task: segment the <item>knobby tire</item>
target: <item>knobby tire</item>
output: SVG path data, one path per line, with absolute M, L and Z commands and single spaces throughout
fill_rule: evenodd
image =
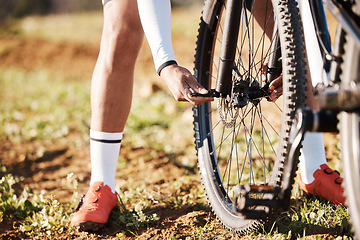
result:
M 276 20 L 280 45 L 275 51 L 281 51 L 281 62 L 283 77 L 283 96 L 275 102 L 269 102 L 266 97 L 249 101 L 242 108 L 234 107 L 225 95 L 212 102 L 193 107 L 195 138 L 199 169 L 207 197 L 213 211 L 219 220 L 229 229 L 241 234 L 245 234 L 257 228 L 260 223 L 259 219 L 248 219 L 232 207 L 235 186 L 246 184 L 263 184 L 281 187 L 280 185 L 290 130 L 295 114 L 296 109 L 303 106 L 305 101 L 305 61 L 304 42 L 301 23 L 296 0 L 290 0 L 261 1 L 262 6 L 268 6 L 267 16 L 264 21 Z M 253 0 L 253 4 L 249 1 L 244 1 L 241 11 L 241 19 L 234 65 L 239 69 L 240 74 L 254 85 L 261 86 L 265 84 L 261 78 L 261 70 L 265 64 L 267 57 L 274 53 L 275 33 L 268 41 L 264 31 L 256 23 L 254 19 L 256 0 Z M 223 31 L 223 26 L 226 10 L 226 1 L 218 0 L 207 0 L 203 9 L 198 35 L 195 59 L 194 75 L 198 82 L 208 89 L 215 88 L 218 70 L 219 55 Z M 263 29 L 268 30 L 265 22 Z

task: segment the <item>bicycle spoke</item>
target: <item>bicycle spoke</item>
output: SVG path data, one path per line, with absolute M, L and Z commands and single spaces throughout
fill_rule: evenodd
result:
M 242 108 L 234 108 L 231 100 L 227 97 L 223 97 L 219 99 L 219 103 L 209 103 L 209 111 L 207 111 L 207 116 L 212 116 L 211 130 L 207 132 L 208 139 L 218 136 L 215 140 L 214 148 L 210 154 L 218 163 L 222 181 L 227 191 L 231 190 L 231 186 L 241 184 L 243 180 L 247 181 L 251 184 L 256 184 L 258 181 L 266 183 L 270 178 L 271 172 L 268 165 L 268 159 L 275 159 L 277 147 L 272 139 L 280 137 L 278 130 L 267 117 L 262 110 L 262 104 L 273 105 L 281 115 L 283 109 L 276 102 L 264 102 L 260 99 L 248 100 L 248 103 Z M 235 64 L 238 68 L 240 74 L 252 84 L 251 86 L 263 86 L 264 84 L 261 78 L 262 70 L 267 57 L 279 50 L 272 47 L 277 42 L 275 37 L 268 38 L 267 31 L 270 26 L 271 19 L 273 11 L 266 7 L 263 28 L 260 33 L 256 33 L 259 23 L 256 22 L 254 16 L 254 4 L 248 10 L 244 0 L 241 12 L 239 39 L 236 48 Z M 219 64 L 219 55 L 222 44 L 222 36 L 224 32 L 223 20 L 218 19 L 219 23 L 214 36 L 215 46 L 209 56 L 211 67 L 211 71 L 207 72 L 209 79 L 208 88 L 214 87 L 218 78 Z M 269 93 L 265 92 L 264 98 L 270 97 Z M 272 6 L 268 1 L 264 4 Z M 221 3 L 225 6 L 225 2 Z

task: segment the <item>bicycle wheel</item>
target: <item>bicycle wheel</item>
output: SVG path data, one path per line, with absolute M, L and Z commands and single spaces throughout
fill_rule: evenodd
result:
M 234 200 L 234 188 L 240 185 L 248 184 L 280 186 L 280 182 L 289 133 L 296 109 L 304 104 L 305 98 L 305 71 L 304 50 L 302 30 L 296 1 L 290 0 L 261 1 L 243 1 L 240 16 L 240 28 L 224 33 L 223 29 L 227 7 L 227 1 L 207 0 L 205 4 L 200 24 L 195 59 L 194 77 L 208 89 L 215 88 L 219 69 L 218 64 L 221 44 L 225 34 L 237 34 L 238 38 L 233 72 L 230 81 L 234 82 L 240 75 L 243 79 L 247 79 L 252 87 L 261 89 L 265 84 L 261 79 L 261 70 L 268 59 L 281 60 L 281 64 L 283 76 L 282 86 L 284 90 L 282 97 L 274 103 L 267 101 L 266 96 L 257 98 L 251 97 L 249 92 L 245 93 L 248 100 L 240 107 L 232 102 L 231 96 L 221 96 L 213 102 L 193 107 L 194 120 L 195 140 L 198 156 L 199 170 L 208 200 L 216 216 L 229 229 L 244 235 L 258 226 L 260 222 L 256 219 L 249 219 L 233 207 Z M 271 34 L 271 22 L 276 19 L 278 34 Z M 256 11 L 261 11 L 263 18 L 258 18 L 259 23 L 255 22 Z M 274 57 L 280 50 L 280 58 Z
M 353 112 L 354 111 L 348 112 L 344 111 L 339 114 L 339 124 L 340 140 L 344 182 L 344 190 L 346 198 L 346 203 L 349 209 L 350 216 L 350 221 L 352 225 L 352 229 L 355 234 L 357 239 L 360 239 L 360 232 L 358 226 L 360 226 L 360 178 L 360 110 Z M 359 90 L 360 78 L 360 47 L 356 44 L 354 39 L 346 35 L 345 38 L 343 61 L 340 66 L 341 68 L 341 73 L 340 77 L 341 81 L 341 87 L 347 89 L 358 88 Z

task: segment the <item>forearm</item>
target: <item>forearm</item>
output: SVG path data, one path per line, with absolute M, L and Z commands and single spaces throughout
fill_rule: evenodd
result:
M 159 75 L 163 67 L 172 64 L 176 63 L 176 59 L 174 53 L 172 45 L 171 30 L 171 9 L 170 0 L 137 0 L 138 4 L 139 13 L 143 28 L 151 50 L 153 57 L 156 70 Z

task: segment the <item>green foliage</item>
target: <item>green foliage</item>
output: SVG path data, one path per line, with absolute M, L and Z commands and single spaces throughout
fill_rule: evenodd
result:
M 69 206 L 65 206 L 59 203 L 56 199 L 50 198 L 46 198 L 41 194 L 35 196 L 34 202 L 38 205 L 40 209 L 33 214 L 27 217 L 24 222 L 22 222 L 18 228 L 29 236 L 43 237 L 50 236 L 55 236 L 64 232 L 67 231 L 70 221 Z
M 90 109 L 89 85 L 83 83 L 73 82 L 64 83 L 56 76 L 47 71 L 33 72 L 28 72 L 17 69 L 0 70 L 0 84 L 2 87 L 0 90 L 0 100 L 2 103 L 0 106 L 0 141 L 6 138 L 16 142 L 21 142 L 45 139 L 49 140 L 53 139 L 57 139 L 68 135 L 71 130 L 75 129 L 82 131 L 87 131 L 89 125 Z
M 333 231 L 341 233 L 345 238 L 353 236 L 350 230 L 348 209 L 343 206 L 337 206 L 330 204 L 326 201 L 315 198 L 310 198 L 302 197 L 296 201 L 300 204 L 291 206 L 290 210 L 280 215 L 278 219 L 273 224 L 268 234 L 270 236 L 274 234 L 283 234 L 284 237 L 299 238 L 303 237 L 317 229 L 333 229 Z
M 191 144 L 193 150 L 193 142 L 192 138 L 193 132 L 191 124 L 192 116 L 190 105 L 176 103 L 170 95 L 163 91 L 159 91 L 146 98 L 139 98 L 135 99 L 126 126 L 126 137 L 135 147 L 148 147 L 150 146 L 158 150 L 164 150 L 170 153 L 178 152 L 184 150 L 186 146 Z
M 39 205 L 36 203 L 34 203 L 29 200 L 32 195 L 31 191 L 28 189 L 24 189 L 20 196 L 17 196 L 13 187 L 16 183 L 20 182 L 21 179 L 10 174 L 6 173 L 6 168 L 3 166 L 0 172 L 5 175 L 0 179 L 0 223 L 2 222 L 5 215 L 11 215 L 17 218 L 23 219 L 27 217 L 32 215 L 32 214 L 40 209 Z
M 35 194 L 31 189 L 25 188 L 19 196 L 15 194 L 14 185 L 21 181 L 21 179 L 7 172 L 5 167 L 3 166 L 0 173 L 4 174 L 0 181 L 0 223 L 4 220 L 4 216 L 10 215 L 21 221 L 14 226 L 29 236 L 43 237 L 46 236 L 54 236 L 65 231 L 70 222 L 70 216 L 66 209 L 70 209 L 69 206 L 62 205 L 56 200 L 51 197 L 47 198 L 44 197 L 45 191 Z
M 125 226 L 125 231 L 130 232 L 130 233 L 135 235 L 135 231 L 136 232 L 141 228 L 148 228 L 151 223 L 160 219 L 158 215 L 156 213 L 149 215 L 148 215 L 144 213 L 144 208 L 143 204 L 138 203 L 132 212 L 125 211 L 119 212 L 121 211 L 113 211 L 110 217 L 110 221 L 115 225 L 120 227 L 121 226 Z

